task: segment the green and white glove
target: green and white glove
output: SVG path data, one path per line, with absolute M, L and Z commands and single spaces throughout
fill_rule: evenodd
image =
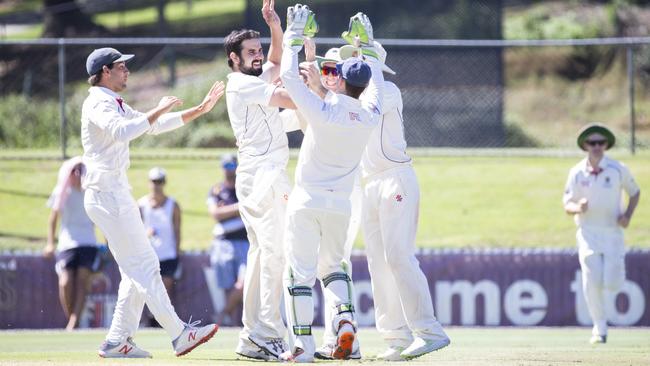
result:
M 302 47 L 304 43 L 303 36 L 312 37 L 317 33 L 318 29 L 314 14 L 307 5 L 297 4 L 294 6 L 287 7 L 287 29 L 284 35 L 285 43 L 293 47 Z
M 368 16 L 361 12 L 360 12 L 350 18 L 349 27 L 348 31 L 342 32 L 342 38 L 351 45 L 355 47 L 361 48 L 363 56 L 371 57 L 378 59 L 377 53 L 374 47 L 374 39 L 373 28 Z

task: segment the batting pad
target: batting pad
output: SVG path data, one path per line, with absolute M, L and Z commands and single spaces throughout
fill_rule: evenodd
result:
M 289 266 L 285 275 L 285 283 L 288 295 L 287 300 L 287 319 L 295 336 L 311 336 L 311 326 L 314 315 L 314 304 L 312 294 L 312 288 L 308 286 L 295 286 L 293 272 Z
M 336 333 L 339 323 L 343 320 L 353 323 L 354 319 L 354 307 L 352 303 L 352 283 L 348 274 L 344 272 L 335 272 L 328 275 L 324 276 L 322 280 L 324 287 L 325 306 L 329 306 L 331 309 L 331 313 L 334 314 L 332 321 L 333 329 Z

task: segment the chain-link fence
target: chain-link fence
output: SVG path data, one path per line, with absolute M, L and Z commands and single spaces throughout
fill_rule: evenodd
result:
M 598 121 L 609 124 L 617 135 L 619 147 L 645 149 L 650 146 L 650 103 L 647 97 L 650 90 L 650 38 L 611 39 L 547 41 L 452 40 L 382 40 L 388 52 L 388 63 L 398 74 L 386 77 L 401 87 L 404 104 L 403 112 L 407 142 L 414 147 L 504 147 L 575 148 L 575 133 L 585 122 Z M 118 39 L 43 39 L 32 41 L 0 41 L 0 146 L 12 148 L 50 148 L 61 145 L 63 153 L 68 147 L 79 147 L 80 107 L 87 94 L 85 61 L 92 48 L 111 46 L 138 56 L 129 64 L 131 72 L 125 99 L 140 111 L 153 107 L 160 96 L 173 94 L 183 98 L 187 106 L 199 102 L 214 80 L 225 80 L 228 71 L 220 38 L 171 38 L 163 39 L 122 38 Z M 170 134 L 138 141 L 139 145 L 169 147 L 232 147 L 234 143 L 224 103 L 220 102 L 218 107 L 209 117 L 200 119 L 193 127 Z M 339 39 L 317 39 L 319 55 L 338 43 Z

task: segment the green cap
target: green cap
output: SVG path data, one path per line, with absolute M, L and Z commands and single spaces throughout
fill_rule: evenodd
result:
M 577 139 L 577 144 L 582 150 L 586 151 L 584 144 L 585 140 L 591 135 L 595 133 L 600 134 L 606 138 L 607 142 L 607 149 L 611 148 L 615 143 L 616 139 L 613 133 L 605 126 L 601 124 L 597 123 L 592 123 L 583 127 L 580 132 Z

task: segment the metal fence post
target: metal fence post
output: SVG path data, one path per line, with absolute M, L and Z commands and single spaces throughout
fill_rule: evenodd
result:
M 59 103 L 60 125 L 60 135 L 62 158 L 64 161 L 67 157 L 66 151 L 67 139 L 67 135 L 66 131 L 67 127 L 65 111 L 65 60 L 65 39 L 60 37 L 58 44 L 58 63 Z
M 632 45 L 628 45 L 626 54 L 627 56 L 627 73 L 628 81 L 629 97 L 630 119 L 630 150 L 632 154 L 635 154 L 636 145 L 635 136 L 635 123 L 636 125 L 635 116 L 635 87 L 634 58 L 634 51 Z

